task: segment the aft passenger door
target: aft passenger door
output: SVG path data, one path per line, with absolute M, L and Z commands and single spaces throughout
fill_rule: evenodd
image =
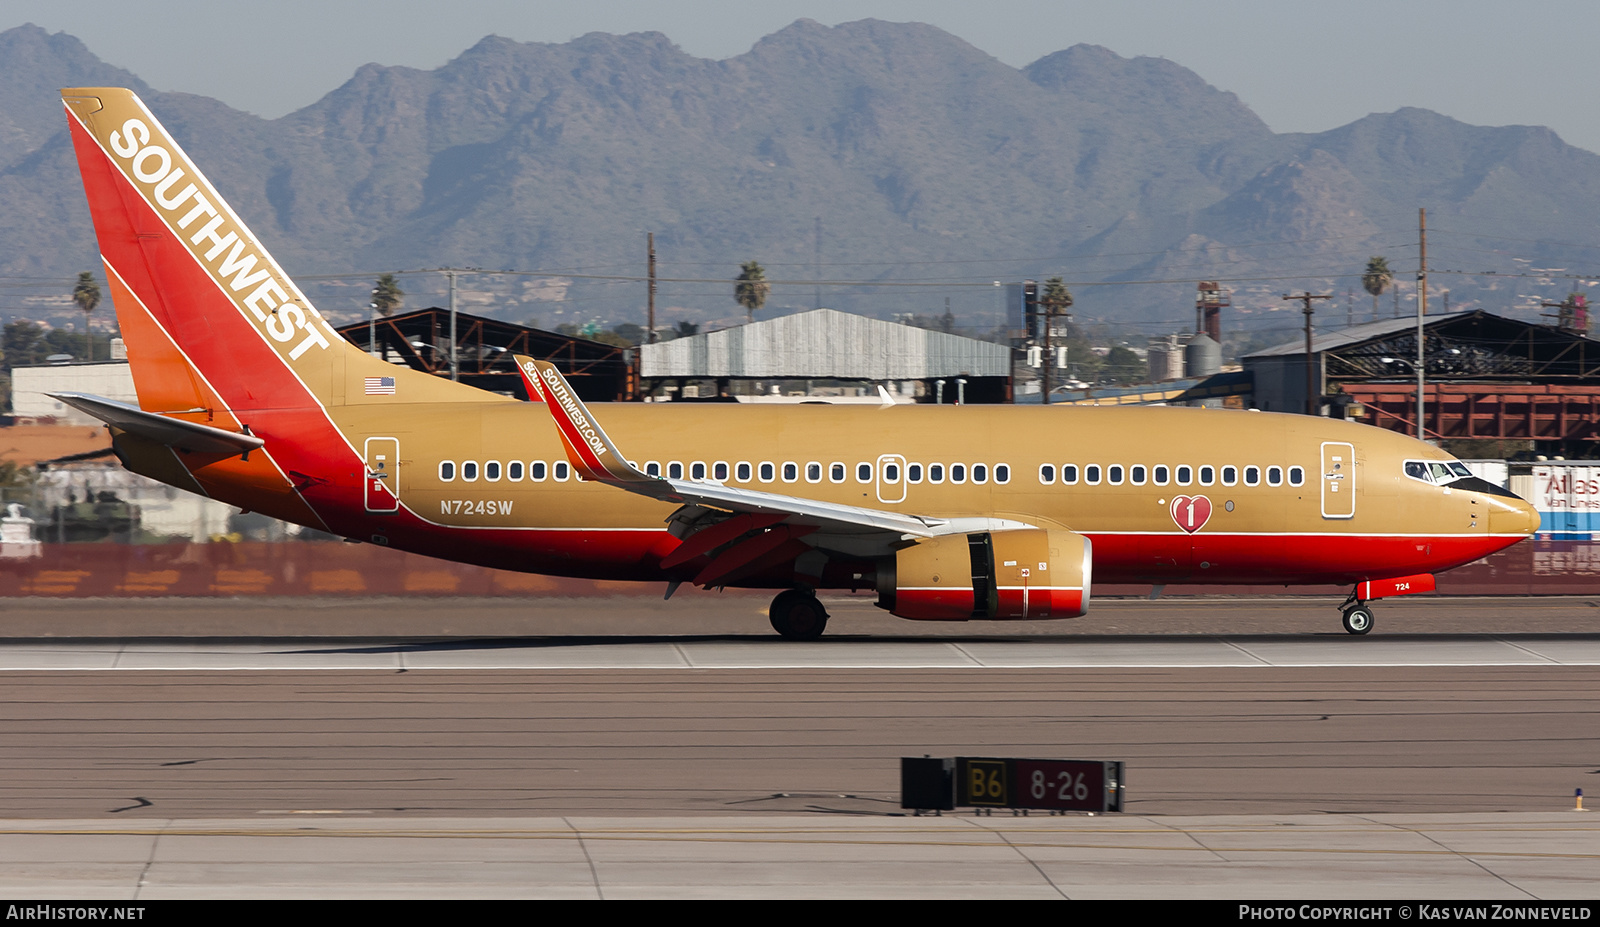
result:
M 364 449 L 366 472 L 364 496 L 366 511 L 374 513 L 390 513 L 398 511 L 400 487 L 400 464 L 397 437 L 373 437 L 366 439 Z
M 1337 442 L 1323 442 L 1321 446 L 1321 504 L 1322 516 L 1326 519 L 1346 519 L 1354 517 L 1356 504 L 1356 476 L 1357 470 L 1353 444 Z

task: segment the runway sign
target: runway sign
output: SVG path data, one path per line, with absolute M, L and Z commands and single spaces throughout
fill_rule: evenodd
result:
M 902 807 L 926 810 L 949 810 L 955 807 L 996 808 L 1091 812 L 1122 811 L 1125 783 L 1123 762 L 1017 758 L 956 757 L 952 760 L 936 758 L 902 758 Z

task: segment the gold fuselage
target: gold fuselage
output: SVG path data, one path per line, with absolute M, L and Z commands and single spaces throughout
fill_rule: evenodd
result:
M 1527 536 L 1535 518 L 1520 500 L 1434 485 L 1405 476 L 1404 460 L 1451 461 L 1437 448 L 1372 426 L 1296 415 L 1199 409 L 997 406 L 653 404 L 598 404 L 590 408 L 618 446 L 640 466 L 705 465 L 727 464 L 729 485 L 936 518 L 991 517 L 1081 532 L 1094 538 L 1097 579 L 1297 582 L 1448 569 Z M 399 449 L 398 493 L 405 508 L 439 529 L 460 531 L 661 532 L 674 507 L 599 484 L 554 478 L 566 452 L 541 404 L 509 401 L 462 404 L 364 402 L 331 410 L 339 429 L 359 448 L 367 438 L 393 438 Z M 1330 517 L 1325 490 L 1325 448 L 1344 444 L 1354 451 L 1339 488 L 1356 499 L 1347 518 L 1341 500 Z M 1173 514 L 1174 498 L 1204 495 L 1212 507 L 1208 520 L 1190 534 Z M 900 461 L 900 482 L 886 482 L 884 463 Z M 1079 468 L 1076 485 L 1061 484 L 1065 464 Z M 971 482 L 972 468 L 981 464 L 989 470 L 984 484 Z M 965 483 L 949 479 L 956 463 L 969 469 Z M 538 562 L 523 568 L 560 572 L 561 563 Z M 1098 486 L 1084 480 L 1091 464 L 1102 468 Z M 943 483 L 928 479 L 935 463 L 946 468 Z M 441 480 L 441 461 L 453 462 L 453 480 Z M 513 461 L 523 464 L 521 480 L 506 479 Z M 652 579 L 646 555 L 633 576 Z M 806 479 L 812 462 L 822 465 L 820 482 Z M 1112 466 L 1124 468 L 1120 486 L 1109 483 Z M 1180 466 L 1192 469 L 1187 486 L 1176 483 Z M 528 479 L 536 462 L 545 468 L 542 482 Z M 844 464 L 845 480 L 832 481 L 833 464 Z M 737 480 L 740 462 L 750 464 L 750 480 Z M 499 462 L 500 479 L 487 479 L 489 462 Z M 1055 468 L 1054 481 L 1042 482 L 1041 465 Z M 773 464 L 772 480 L 760 480 L 762 463 Z M 1133 484 L 1134 466 L 1144 467 L 1144 485 Z M 794 481 L 784 480 L 785 463 L 797 464 Z M 1291 485 L 1288 476 L 1297 467 L 1303 474 L 1301 485 Z M 1279 485 L 1268 485 L 1269 469 L 1280 468 Z M 870 465 L 871 480 L 857 479 L 861 464 Z M 1157 466 L 1167 469 L 1166 485 L 1156 484 Z M 1258 468 L 1255 486 L 1243 478 L 1250 467 Z M 468 462 L 475 464 L 477 479 L 463 478 Z M 1210 485 L 1201 485 L 1202 467 L 1213 471 Z M 1009 470 L 1007 482 L 995 482 L 1001 464 Z M 1224 468 L 1233 468 L 1233 485 L 1223 485 Z M 589 566 L 567 557 L 578 573 Z

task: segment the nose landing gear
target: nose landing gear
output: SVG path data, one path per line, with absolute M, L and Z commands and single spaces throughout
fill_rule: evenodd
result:
M 1342 622 L 1345 630 L 1349 633 L 1355 635 L 1364 635 L 1370 632 L 1374 623 L 1373 613 L 1364 603 L 1357 601 L 1343 609 L 1342 616 Z
M 1362 635 L 1370 632 L 1374 623 L 1373 613 L 1366 603 L 1379 598 L 1435 592 L 1437 580 L 1433 574 L 1413 574 L 1404 576 L 1373 580 L 1363 580 L 1356 585 L 1341 607 L 1344 628 L 1349 634 Z
M 824 632 L 829 616 L 813 592 L 806 590 L 791 589 L 778 593 L 769 609 L 769 619 L 774 630 L 786 640 L 805 641 L 817 640 Z

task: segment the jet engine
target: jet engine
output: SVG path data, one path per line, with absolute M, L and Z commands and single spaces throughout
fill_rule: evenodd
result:
M 1083 616 L 1090 601 L 1092 546 L 1088 537 L 1068 530 L 1023 529 L 919 539 L 880 564 L 878 572 L 879 606 L 902 618 L 924 620 L 1048 619 Z

